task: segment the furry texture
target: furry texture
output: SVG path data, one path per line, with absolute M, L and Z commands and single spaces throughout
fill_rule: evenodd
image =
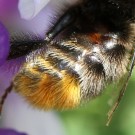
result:
M 68 10 L 58 21 L 54 26 L 48 33 L 49 37 L 53 38 L 66 28 L 68 33 L 60 41 L 52 43 L 42 43 L 43 47 L 35 51 L 30 53 L 27 57 L 26 62 L 20 71 L 16 76 L 14 80 L 14 85 L 15 91 L 19 93 L 25 97 L 33 106 L 44 109 L 56 108 L 57 109 L 65 109 L 72 108 L 78 106 L 82 102 L 89 99 L 93 98 L 100 94 L 107 84 L 117 81 L 127 72 L 129 63 L 132 56 L 132 51 L 134 48 L 133 44 L 135 35 L 134 28 L 134 10 L 135 4 L 133 0 L 84 0 L 80 5 L 80 3 L 74 7 Z

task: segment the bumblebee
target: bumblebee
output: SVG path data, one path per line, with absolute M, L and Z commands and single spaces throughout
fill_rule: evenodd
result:
M 27 54 L 26 61 L 23 65 L 18 73 L 14 78 L 11 86 L 13 87 L 15 91 L 21 95 L 31 104 L 35 107 L 46 110 L 49 109 L 70 109 L 79 106 L 83 102 L 94 98 L 101 94 L 104 88 L 109 84 L 120 80 L 127 72 L 133 56 L 135 32 L 134 30 L 135 26 L 134 24 L 135 18 L 135 4 L 134 0 L 83 0 L 66 11 L 63 14 L 49 31 L 46 36 L 45 40 L 36 37 L 34 40 L 27 37 L 27 40 L 15 40 L 11 41 L 11 50 L 8 59 L 13 59 Z M 4 95 L 1 104 L 3 104 L 6 95 Z M 53 39 L 60 35 L 60 39 L 57 40 Z M 6 94 L 12 89 L 8 88 Z

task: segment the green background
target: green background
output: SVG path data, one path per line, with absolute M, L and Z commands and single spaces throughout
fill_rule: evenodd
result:
M 111 122 L 109 127 L 106 126 L 107 118 L 107 114 L 110 108 L 111 108 L 110 104 L 114 105 L 113 104 L 118 95 L 118 89 L 120 90 L 118 85 L 112 85 L 107 88 L 103 93 L 102 95 L 93 100 L 92 100 L 88 103 L 86 105 L 74 110 L 68 111 L 63 112 L 59 113 L 64 125 L 67 135 L 135 135 L 135 69 L 126 90 L 126 92 L 118 108 L 114 114 Z

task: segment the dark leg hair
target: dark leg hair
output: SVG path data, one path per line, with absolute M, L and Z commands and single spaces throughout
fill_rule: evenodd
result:
M 51 40 L 57 36 L 60 32 L 66 28 L 75 21 L 76 21 L 77 16 L 79 11 L 79 8 L 77 7 L 75 7 L 69 10 L 57 21 L 47 34 L 46 39 L 45 37 L 45 41 L 37 37 L 36 37 L 33 39 L 32 40 L 30 34 L 28 35 L 23 34 L 22 39 L 21 38 L 17 38 L 15 41 L 14 38 L 11 42 L 10 52 L 8 58 L 7 58 L 8 60 L 13 59 L 29 54 L 30 52 L 42 47 L 49 42 L 51 42 Z M 26 40 L 23 40 L 24 39 Z
M 0 103 L 0 116 L 2 111 L 2 110 L 4 102 L 5 102 L 5 100 L 10 92 L 11 92 L 13 87 L 13 83 L 11 83 L 9 87 L 5 90 L 3 95 L 1 96 Z
M 79 13 L 79 9 L 80 11 L 79 7 L 75 7 L 71 9 L 66 12 L 57 22 L 51 29 L 47 34 L 46 38 L 44 39 L 49 42 L 54 38 L 62 31 L 69 26 L 74 22 L 75 22 Z

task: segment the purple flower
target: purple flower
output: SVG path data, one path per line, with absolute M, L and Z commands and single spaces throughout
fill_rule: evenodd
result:
M 22 18 L 26 19 L 30 19 L 36 16 L 40 11 L 41 9 L 42 11 L 42 7 L 43 8 L 47 5 L 50 0 L 19 0 L 19 7 L 18 5 L 20 13 L 20 14 Z
M 9 38 L 9 34 L 7 29 L 6 28 L 8 23 L 11 22 L 11 17 L 12 19 L 13 20 L 14 20 L 13 17 L 14 15 L 20 13 L 16 11 L 18 11 L 17 4 L 18 6 L 18 0 L 10 0 L 10 2 L 7 0 L 0 0 L 0 66 L 4 63 L 8 56 L 9 52 L 10 43 Z
M 5 20 L 12 18 L 12 16 L 15 12 L 18 13 L 17 10 L 18 12 L 18 7 L 17 9 L 18 4 L 18 0 L 9 0 L 11 1 L 7 0 L 0 0 L 0 19 L 7 19 Z
M 27 134 L 34 135 L 64 135 L 65 132 L 59 117 L 58 116 L 55 112 L 47 112 L 39 110 L 34 109 L 25 102 L 23 98 L 13 92 L 8 96 L 4 105 L 2 113 L 1 126 L 3 128 L 9 128 L 17 130 L 26 132 Z M 61 9 L 62 10 L 65 4 L 64 3 L 62 7 L 62 3 L 67 2 L 70 4 L 74 4 L 73 3 L 78 0 L 50 0 L 47 4 L 48 0 L 18 0 L 19 4 L 19 7 L 17 4 L 17 0 L 11 0 L 9 1 L 16 2 L 12 5 L 16 5 L 14 10 L 18 11 L 19 11 L 21 17 L 20 16 L 19 26 L 24 30 L 26 30 L 26 33 L 31 31 L 36 34 L 40 35 L 44 38 L 45 37 L 45 33 L 47 32 L 50 25 L 50 22 L 52 22 L 52 18 L 55 19 L 59 19 L 55 17 L 56 13 L 62 13 Z M 12 80 L 13 76 L 11 72 L 8 67 L 9 67 L 15 69 L 19 64 L 20 60 L 16 61 L 16 60 L 10 62 L 12 66 L 8 66 L 8 62 L 2 66 L 4 70 L 0 69 L 0 91 L 5 90 Z M 18 134 L 14 131 L 8 132 L 12 135 L 19 135 L 19 132 Z M 0 131 L 0 135 L 9 135 L 5 133 L 9 131 L 3 131 L 3 134 Z M 0 0 L 0 4 L 2 8 L 1 1 L 6 2 L 10 0 Z M 37 4 L 36 2 L 44 2 L 43 5 L 40 3 Z M 5 19 L 8 20 L 8 13 L 5 15 L 7 15 Z M 8 72 L 4 72 L 6 68 L 8 68 Z M 7 21 L 11 24 L 9 25 L 12 26 L 11 21 Z M 28 10 L 26 11 L 25 9 L 29 9 L 29 12 Z M 36 7 L 31 7 L 32 5 Z M 43 9 L 44 5 L 46 7 Z M 12 16 L 9 17 L 12 19 Z M 26 2 L 24 5 L 24 1 Z M 26 20 L 22 19 L 22 18 L 26 18 L 24 19 Z M 31 21 L 30 19 L 31 17 L 32 19 Z M 16 20 L 15 18 L 15 22 L 16 24 Z M 5 11 L 5 9 L 2 10 Z M 4 25 L 6 25 L 5 22 Z M 1 8 L 0 11 L 1 13 Z M 18 6 L 18 10 L 17 9 Z
M 4 63 L 8 56 L 9 52 L 10 41 L 9 40 L 9 35 L 7 30 L 1 22 L 0 24 L 0 66 Z
M 11 93 L 10 93 L 3 107 L 1 122 L 1 128 L 10 128 L 18 131 L 25 132 L 30 135 L 64 135 L 64 131 L 63 126 L 60 119 L 56 113 L 52 111 L 47 112 L 39 110 L 37 110 L 28 105 L 27 102 L 25 102 L 23 98 L 13 92 Z M 43 5 L 39 3 L 42 7 L 36 8 L 33 15 L 35 16 L 31 21 L 28 17 L 27 18 L 28 13 L 30 18 L 30 11 L 26 12 L 22 15 L 23 7 L 25 10 L 25 6 L 30 7 L 31 6 L 27 4 L 29 3 L 24 4 L 24 6 L 22 5 L 20 0 L 18 0 L 19 4 L 19 8 L 18 11 L 22 13 L 20 18 L 19 17 L 15 18 L 12 16 L 8 17 L 8 13 L 4 14 L 6 15 L 2 17 L 0 17 L 0 19 L 7 28 L 9 28 L 8 25 L 12 27 L 12 29 L 14 25 L 15 30 L 18 25 L 20 29 L 26 30 L 26 33 L 31 31 L 43 37 L 45 37 L 45 33 L 48 29 L 50 24 L 51 18 L 52 17 L 57 13 L 53 12 L 52 11 L 52 10 L 56 10 L 57 6 L 56 5 L 57 2 L 54 0 L 55 2 L 52 0 L 48 3 L 46 7 L 43 9 Z M 18 60 L 14 60 L 8 61 L 0 67 L 0 92 L 3 92 L 8 86 L 12 80 L 13 76 L 13 74 L 11 71 L 18 69 L 19 62 L 20 64 L 20 59 Z M 26 0 L 26 2 L 36 2 L 42 1 L 44 0 Z M 2 134 L 0 131 L 0 135 L 6 135 L 8 132 L 4 130 Z M 13 131 L 9 132 L 12 135 L 17 135 L 17 132 Z M 9 1 L 7 0 L 0 0 L 0 6 L 3 2 L 1 1 Z M 25 20 L 21 18 L 21 17 L 26 18 L 30 20 Z M 34 7 L 29 9 L 30 10 L 34 9 Z M 42 9 L 41 13 L 38 11 Z M 14 7 L 16 9 L 18 5 Z M 18 1 L 14 0 L 14 2 Z M 14 3 L 14 5 L 18 4 Z M 3 9 L 3 11 L 5 10 L 7 9 Z M 33 4 L 36 5 L 35 3 Z M 0 11 L 1 13 L 1 8 Z M 13 20 L 14 22 L 11 21 Z
M 78 1 L 80 0 L 19 0 L 19 7 L 18 5 L 20 13 L 20 14 L 22 18 L 27 19 L 31 19 L 37 15 L 46 5 L 47 7 L 50 2 L 53 4 L 54 4 L 58 6 L 60 3 L 62 7 L 63 4 L 61 3 L 68 3 L 66 4 L 71 5 L 77 2 Z
M 11 129 L 0 129 L 0 135 L 27 135 L 24 133 L 20 133 L 15 131 Z

